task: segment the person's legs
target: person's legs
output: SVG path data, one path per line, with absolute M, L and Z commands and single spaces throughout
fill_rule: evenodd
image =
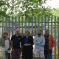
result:
M 10 59 L 10 53 L 7 53 L 7 54 L 8 57 L 6 58 Z
M 6 52 L 6 59 L 8 59 L 8 54 L 6 50 L 5 54 Z
M 27 59 L 29 58 L 25 58 L 23 59 Z
M 47 59 L 47 50 L 44 50 L 44 53 L 45 59 Z
M 36 59 L 39 59 L 39 51 L 37 50 L 35 50 L 35 55 Z
M 39 59 L 39 57 L 36 57 L 36 59 Z
M 16 50 L 15 50 L 13 51 L 12 52 L 12 59 L 16 59 L 17 55 L 16 57 Z
M 27 58 L 21 58 L 24 59 L 29 59 Z
M 31 50 L 29 51 L 28 49 L 28 59 L 33 59 L 33 50 Z
M 40 55 L 40 59 L 44 59 L 44 49 L 43 51 L 39 51 Z
M 4 51 L 2 51 L 2 58 L 5 59 L 6 59 L 6 52 Z
M 48 52 L 48 58 L 51 59 L 52 59 L 52 49 L 49 49 Z
M 20 49 L 15 50 L 17 51 L 17 59 L 20 59 Z
M 39 58 L 42 59 L 44 58 Z
M 30 59 L 28 58 L 20 58 L 23 59 Z
M 10 52 L 9 54 L 6 50 L 6 59 L 10 59 Z

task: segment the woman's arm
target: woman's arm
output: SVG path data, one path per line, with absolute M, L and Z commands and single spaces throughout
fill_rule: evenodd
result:
M 2 36 L 0 39 L 0 46 L 2 46 Z
M 33 37 L 31 35 L 31 45 L 33 45 Z
M 9 37 L 9 48 L 11 48 L 11 41 Z

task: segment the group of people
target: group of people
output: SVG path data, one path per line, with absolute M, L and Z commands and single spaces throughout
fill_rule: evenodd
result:
M 8 32 L 6 31 L 4 32 L 2 37 L 0 39 L 0 44 L 2 47 L 2 55 L 3 59 L 7 59 L 8 57 L 7 50 L 12 48 L 12 59 L 20 59 L 20 53 L 22 49 L 22 59 L 33 59 L 33 45 L 35 45 L 35 55 L 36 59 L 45 59 L 43 58 L 48 59 L 52 59 L 52 48 L 54 47 L 55 43 L 53 36 L 49 34 L 49 30 L 45 30 L 45 34 L 43 35 L 41 34 L 41 30 L 39 30 L 38 29 L 37 34 L 34 38 L 30 35 L 30 31 L 29 30 L 25 30 L 25 36 L 23 37 L 20 36 L 18 28 L 17 30 L 16 28 L 15 35 L 14 34 L 11 38 L 11 41 L 9 37 L 8 39 Z M 20 43 L 21 41 L 21 44 Z M 21 46 L 21 49 L 20 47 Z
M 41 35 L 41 30 L 38 30 L 37 34 L 34 39 L 35 49 L 35 55 L 36 59 L 45 59 L 43 58 L 48 59 L 52 59 L 52 48 L 54 47 L 55 43 L 53 36 L 49 34 L 49 29 L 48 31 L 46 28 L 45 33 L 44 35 Z

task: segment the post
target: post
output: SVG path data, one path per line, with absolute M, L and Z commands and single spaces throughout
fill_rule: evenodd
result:
M 59 44 L 59 16 L 58 18 L 58 46 Z M 58 47 L 58 59 L 59 59 L 59 45 Z

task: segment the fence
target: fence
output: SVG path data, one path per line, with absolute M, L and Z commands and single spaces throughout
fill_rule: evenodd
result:
M 29 29 L 33 36 L 35 36 L 37 34 L 37 30 L 40 29 L 42 30 L 42 36 L 45 32 L 46 29 L 49 29 L 49 32 L 51 35 L 53 35 L 55 41 L 55 46 L 53 50 L 52 56 L 54 57 L 54 59 L 56 59 L 56 56 L 59 59 L 59 56 L 58 55 L 59 55 L 59 46 L 58 46 L 59 45 L 59 17 L 56 17 L 56 16 L 55 17 L 25 17 L 23 16 L 23 17 L 9 17 L 9 18 L 5 17 L 2 16 L 2 22 L 0 23 L 0 30 L 1 30 L 1 33 L 0 34 L 3 33 L 3 31 L 5 31 L 5 30 L 8 31 L 10 39 L 12 35 L 14 34 L 16 29 L 19 29 L 20 33 L 24 33 L 26 29 Z M 57 56 L 58 56 L 58 57 Z

